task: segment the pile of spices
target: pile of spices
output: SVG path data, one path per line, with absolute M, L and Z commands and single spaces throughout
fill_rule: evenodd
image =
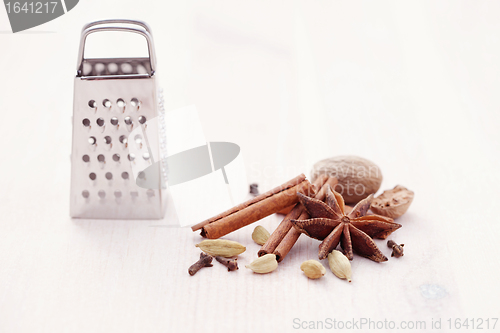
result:
M 271 235 L 263 226 L 257 226 L 252 233 L 252 239 L 262 247 L 258 252 L 258 258 L 246 266 L 254 272 L 262 274 L 273 272 L 290 251 L 302 233 L 312 238 L 321 240 L 318 256 L 320 260 L 327 259 L 330 269 L 336 277 L 351 281 L 351 268 L 350 261 L 355 253 L 377 262 L 388 261 L 386 257 L 373 241 L 374 238 L 385 239 L 393 232 L 402 227 L 392 219 L 401 216 L 408 208 L 413 198 L 413 192 L 399 185 L 375 199 L 373 195 L 378 189 L 382 180 L 380 169 L 371 162 L 357 157 L 342 157 L 320 161 L 313 169 L 314 180 L 312 185 L 303 174 L 265 193 L 258 195 L 258 184 L 250 184 L 250 193 L 255 196 L 247 201 L 192 227 L 193 231 L 201 230 L 201 237 L 210 238 L 196 245 L 203 251 L 200 256 L 200 260 L 189 268 L 189 274 L 193 275 L 203 267 L 211 267 L 213 257 L 230 271 L 238 270 L 237 256 L 247 250 L 242 244 L 224 239 L 217 239 L 274 213 L 285 213 L 285 217 Z M 338 167 L 344 167 L 349 164 L 368 167 L 377 171 L 376 176 L 367 173 L 365 178 L 357 179 L 358 183 L 367 185 L 371 193 L 349 197 L 349 203 L 355 203 L 354 207 L 345 205 L 345 195 L 336 191 L 353 175 L 344 173 Z M 307 260 L 299 267 L 309 279 L 318 279 L 325 275 L 326 268 L 317 260 Z M 403 257 L 403 246 L 389 240 L 386 245 L 393 250 L 391 257 Z M 338 178 L 339 173 L 343 175 L 341 184 Z M 376 214 L 368 214 L 371 207 Z M 339 244 L 343 252 L 336 250 Z M 333 177 L 332 170 L 337 171 Z

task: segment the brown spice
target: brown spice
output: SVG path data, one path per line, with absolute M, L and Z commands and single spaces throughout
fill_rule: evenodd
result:
M 297 204 L 290 213 L 289 212 L 278 226 L 273 232 L 265 244 L 261 248 L 258 253 L 258 257 L 268 254 L 273 253 L 276 248 L 283 240 L 289 231 L 292 227 L 291 220 L 296 219 L 300 217 L 304 210 L 303 206 L 301 204 Z M 280 257 L 276 259 L 280 262 Z
M 294 228 L 291 228 L 280 243 L 276 248 L 273 253 L 276 255 L 278 262 L 281 262 L 286 256 L 290 251 L 293 246 L 294 246 L 301 234 L 302 233 L 298 231 Z M 303 213 L 306 214 L 308 213 Z
M 258 184 L 256 183 L 252 183 L 251 185 L 250 183 L 249 189 L 249 193 L 253 195 L 254 196 L 255 196 L 259 195 Z
M 210 267 L 214 266 L 211 263 L 213 259 L 213 257 L 207 254 L 202 252 L 201 254 L 200 252 L 200 258 L 197 262 L 190 266 L 189 270 L 188 268 L 188 273 L 192 276 L 196 274 L 201 268 L 206 267 Z
M 397 218 L 404 214 L 408 209 L 412 202 L 414 197 L 414 192 L 409 190 L 401 185 L 397 185 L 394 189 L 384 191 L 381 195 L 374 199 L 371 206 L 371 210 L 375 213 L 381 215 L 393 218 Z
M 238 266 L 237 259 L 225 258 L 220 256 L 216 256 L 215 258 L 218 262 L 222 264 L 228 268 L 228 271 L 231 271 L 238 270 Z
M 323 259 L 340 244 L 349 260 L 353 260 L 353 249 L 359 254 L 372 260 L 378 262 L 387 261 L 387 259 L 372 240 L 372 238 L 379 238 L 384 239 L 395 230 L 401 227 L 401 224 L 394 223 L 393 219 L 377 215 L 366 215 L 367 212 L 373 199 L 373 194 L 359 202 L 350 213 L 346 213 L 343 199 L 341 195 L 328 187 L 326 194 L 326 203 L 316 199 L 312 199 L 303 195 L 299 194 L 299 199 L 309 213 L 313 218 L 308 220 L 291 220 L 292 223 L 297 230 L 309 236 L 323 241 L 319 247 L 319 258 Z
M 288 182 L 271 190 L 267 192 L 257 196 L 243 203 L 232 208 L 213 217 L 199 223 L 191 227 L 193 231 L 199 230 L 206 225 L 210 223 L 214 222 L 218 220 L 252 205 L 282 191 L 294 186 L 300 183 L 306 179 L 305 175 L 301 174 Z
M 273 253 L 276 255 L 278 262 L 281 262 L 286 256 L 295 244 L 300 236 L 301 232 L 296 229 L 292 227 L 288 232 L 280 244 L 276 248 Z M 329 177 L 319 192 L 314 198 L 320 200 L 324 200 L 326 195 L 326 191 L 327 187 L 334 187 L 337 183 L 337 178 L 333 177 Z M 301 215 L 298 219 L 309 219 L 309 214 L 305 208 Z
M 343 197 L 346 203 L 350 204 L 354 204 L 367 197 L 371 194 L 375 194 L 380 187 L 383 178 L 380 168 L 372 162 L 366 159 L 356 156 L 335 156 L 337 157 L 328 158 L 318 162 L 314 165 L 311 171 L 311 181 L 313 181 L 321 174 L 325 174 L 338 179 L 338 186 L 332 188 L 339 192 Z M 360 188 L 363 191 L 359 192 Z
M 282 221 L 274 231 L 266 242 L 259 251 L 258 254 L 259 257 L 268 254 L 273 253 L 276 248 L 281 242 L 291 228 L 292 228 L 291 219 L 298 219 L 305 210 L 303 204 L 297 203 L 289 213 L 285 217 Z M 328 176 L 324 175 L 316 180 L 313 184 L 316 188 L 321 188 L 328 178 Z M 276 259 L 280 262 L 279 258 Z
M 286 215 L 296 206 L 294 205 L 288 207 L 284 209 L 283 209 L 278 212 L 277 213 L 277 214 Z
M 273 190 L 237 206 L 217 216 L 203 222 L 196 226 L 192 227 L 193 231 L 202 226 L 201 236 L 213 239 L 221 237 L 227 234 L 259 220 L 280 210 L 298 202 L 298 193 L 310 193 L 315 190 L 314 186 L 306 179 L 304 175 L 301 175 Z
M 291 220 L 296 219 L 307 219 L 309 216 L 303 205 L 299 203 L 284 219 L 273 233 L 270 238 L 274 238 L 273 240 L 265 244 L 258 253 L 259 257 L 268 253 L 274 253 L 278 262 L 281 262 L 294 245 L 300 236 L 300 232 L 292 228 Z M 322 175 L 315 180 L 314 185 L 322 189 L 316 194 L 315 198 L 320 198 L 323 200 L 325 196 L 326 185 L 333 186 L 337 185 L 337 179 L 334 177 L 329 177 L 325 175 Z
M 403 246 L 404 248 L 404 244 L 402 244 L 398 245 L 397 243 L 392 240 L 388 240 L 387 245 L 390 249 L 391 247 L 393 251 L 390 257 L 394 257 L 398 258 L 404 255 L 403 250 L 404 252 Z

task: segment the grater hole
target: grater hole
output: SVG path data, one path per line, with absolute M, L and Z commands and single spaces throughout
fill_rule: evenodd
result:
M 112 74 L 116 74 L 118 71 L 118 65 L 115 63 L 109 63 L 108 66 L 108 71 Z
M 142 65 L 141 64 L 137 65 L 137 73 L 140 74 L 148 74 L 148 73 L 147 69 Z
M 131 101 L 131 105 L 136 108 L 139 108 L 140 103 L 138 99 L 136 98 L 132 98 Z
M 89 162 L 90 160 L 90 159 L 89 155 L 84 155 L 83 154 L 82 159 L 84 162 Z
M 145 175 L 146 176 L 144 172 L 142 171 L 138 173 L 138 178 L 141 179 L 145 179 Z
M 91 100 L 88 102 L 88 106 L 93 109 L 96 109 L 97 108 L 97 104 L 95 100 Z
M 151 198 L 151 197 L 155 196 L 154 190 L 150 189 L 146 191 L 147 196 Z
M 92 173 L 89 174 L 89 178 L 92 180 L 95 180 L 96 178 L 96 174 L 92 172 Z
M 124 121 L 126 125 L 130 125 L 132 124 L 132 120 L 131 117 L 128 116 L 124 118 Z
M 105 136 L 104 139 L 105 144 L 111 144 L 112 140 L 113 139 L 109 136 Z
M 125 135 L 121 135 L 119 138 L 120 143 L 125 144 L 127 143 L 127 137 Z
M 96 138 L 92 136 L 90 137 L 89 137 L 88 141 L 90 145 L 95 145 L 96 143 Z
M 128 155 L 128 160 L 130 161 L 134 161 L 135 159 L 135 154 L 131 153 L 129 154 Z
M 99 75 L 103 74 L 104 71 L 106 67 L 103 63 L 96 63 L 95 66 L 95 70 L 97 75 Z
M 89 198 L 90 194 L 88 190 L 84 190 L 83 192 L 82 190 L 82 197 L 85 198 Z
M 114 194 L 116 198 L 120 198 L 122 196 L 122 192 L 120 190 L 116 190 L 114 193 Z
M 132 65 L 128 63 L 124 63 L 122 64 L 121 65 L 121 69 L 124 74 L 128 74 L 132 73 L 133 69 Z
M 140 145 L 142 142 L 142 136 L 138 134 L 134 137 L 134 139 L 136 143 L 136 144 Z
M 104 190 L 100 190 L 98 191 L 98 195 L 101 199 L 105 198 L 106 194 Z
M 97 156 L 97 158 L 99 162 L 105 162 L 105 156 L 101 154 Z
M 112 158 L 113 158 L 113 160 L 117 162 L 118 161 L 120 160 L 120 155 L 118 154 L 114 154 Z
M 147 120 L 145 116 L 140 116 L 138 119 L 138 120 L 140 124 L 144 124 L 146 121 Z
M 90 120 L 86 118 L 84 119 L 83 119 L 82 123 L 85 127 L 89 127 L 90 125 Z
M 121 176 L 122 176 L 123 179 L 128 179 L 129 177 L 129 176 L 128 172 L 122 172 Z
M 83 66 L 83 75 L 86 76 L 91 75 L 92 69 L 92 65 L 88 63 L 84 63 Z
M 107 99 L 104 99 L 102 104 L 103 104 L 104 107 L 110 109 L 111 107 L 111 101 Z
M 121 109 L 125 108 L 126 104 L 124 100 L 120 98 L 121 99 L 118 99 L 116 103 L 119 108 Z
M 115 126 L 118 125 L 118 118 L 114 117 L 112 119 L 111 117 L 110 123 Z
M 97 125 L 101 127 L 104 126 L 105 121 L 104 120 L 103 118 L 98 118 L 96 121 Z
M 149 161 L 150 156 L 148 152 L 145 152 L 143 155 L 143 159 L 147 161 L 148 159 Z
M 110 180 L 114 177 L 113 176 L 111 172 L 107 172 L 105 175 L 106 179 Z
M 138 197 L 139 193 L 136 191 L 131 191 L 130 193 L 133 198 L 134 198 Z

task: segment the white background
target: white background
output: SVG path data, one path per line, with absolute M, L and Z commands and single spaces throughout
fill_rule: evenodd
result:
M 259 332 L 292 331 L 294 318 L 305 320 L 368 318 L 375 320 L 425 320 L 429 331 L 431 319 L 442 318 L 443 330 L 449 319 L 499 317 L 500 228 L 497 211 L 500 157 L 500 94 L 500 2 L 492 1 L 106 1 L 82 0 L 72 11 L 54 21 L 20 34 L 11 34 L 5 10 L 0 9 L 0 131 L 2 138 L 0 153 L 0 332 L 210 332 L 214 331 Z M 93 221 L 69 219 L 69 192 L 73 82 L 80 29 L 87 22 L 105 18 L 129 18 L 145 20 L 153 27 L 161 79 L 166 94 L 168 111 L 191 104 L 197 105 L 207 141 L 231 141 L 242 147 L 249 182 L 258 182 L 262 191 L 274 187 L 304 171 L 307 175 L 315 161 L 332 155 L 355 154 L 377 162 L 384 174 L 383 190 L 401 184 L 415 191 L 416 197 L 408 213 L 397 221 L 404 226 L 390 237 L 405 244 L 405 257 L 378 264 L 356 256 L 353 261 L 353 281 L 350 285 L 329 273 L 318 281 L 307 280 L 299 268 L 302 261 L 316 258 L 318 242 L 303 236 L 274 273 L 259 277 L 243 267 L 255 258 L 259 247 L 251 241 L 252 225 L 226 237 L 247 245 L 247 252 L 240 256 L 240 271 L 228 273 L 218 263 L 190 278 L 186 269 L 197 259 L 200 236 L 188 228 L 154 227 L 174 221 Z M 272 216 L 258 223 L 273 231 L 281 218 Z M 382 240 L 376 242 L 387 256 L 391 253 Z M 203 202 L 193 202 L 193 209 L 202 209 Z

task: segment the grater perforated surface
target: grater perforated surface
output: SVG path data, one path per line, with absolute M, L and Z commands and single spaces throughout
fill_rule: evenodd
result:
M 71 208 L 71 216 L 82 218 L 147 219 L 162 218 L 164 213 L 164 192 L 162 181 L 164 170 L 158 167 L 156 174 L 140 171 L 162 160 L 162 149 L 164 142 L 163 110 L 161 96 L 157 88 L 156 76 L 148 58 L 121 59 L 87 59 L 81 63 L 82 72 L 75 78 L 74 95 L 72 158 Z M 143 183 L 150 184 L 147 188 L 136 185 Z

